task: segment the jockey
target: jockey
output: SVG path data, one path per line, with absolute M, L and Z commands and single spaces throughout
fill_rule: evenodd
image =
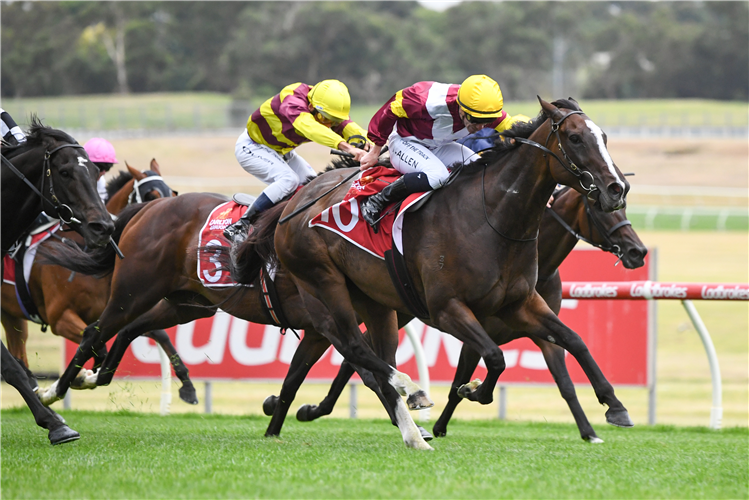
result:
M 401 200 L 412 193 L 428 191 L 442 187 L 449 175 L 447 166 L 458 162 L 467 164 L 475 152 L 456 141 L 487 127 L 491 127 L 499 132 L 509 129 L 516 122 L 530 120 L 524 115 L 509 116 L 503 109 L 503 97 L 498 83 L 486 75 L 474 75 L 469 77 L 460 85 L 431 82 L 420 82 L 398 92 L 376 112 L 369 125 L 369 138 L 375 144 L 361 160 L 361 169 L 366 170 L 377 163 L 381 149 L 389 141 L 390 160 L 393 167 L 405 175 L 362 203 L 361 210 L 362 217 L 372 226 L 376 223 L 382 209 L 390 203 Z
M 25 135 L 20 128 L 9 114 L 8 112 L 1 108 L 0 109 L 0 135 L 3 141 L 11 145 L 16 145 L 26 141 Z
M 353 154 L 358 161 L 366 152 L 349 144 L 358 141 L 368 148 L 365 131 L 349 118 L 350 98 L 347 87 L 339 80 L 324 80 L 313 86 L 302 83 L 295 83 L 287 86 L 277 95 L 264 102 L 249 118 L 246 128 L 240 135 L 235 146 L 235 155 L 242 168 L 268 185 L 252 205 L 238 221 L 226 228 L 223 235 L 232 243 L 243 241 L 247 236 L 253 216 L 270 208 L 317 174 L 308 163 L 293 150 L 298 146 L 310 141 Z
M 106 182 L 103 175 L 110 170 L 114 163 L 118 163 L 116 158 L 114 146 L 108 141 L 102 138 L 91 138 L 91 139 L 84 144 L 84 148 L 88 154 L 89 158 L 99 169 L 99 176 L 97 182 L 97 191 L 103 203 L 106 203 L 107 197 Z

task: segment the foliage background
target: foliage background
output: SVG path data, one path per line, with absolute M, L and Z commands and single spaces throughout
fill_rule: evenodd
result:
M 695 98 L 742 100 L 749 99 L 749 2 L 463 2 L 442 12 L 430 10 L 415 2 L 2 2 L 2 97 L 23 97 L 127 92 L 206 91 L 229 93 L 240 99 L 268 97 L 290 82 L 338 78 L 348 84 L 354 101 L 378 105 L 399 89 L 424 79 L 458 83 L 471 73 L 485 73 L 498 80 L 506 96 L 514 100 L 527 100 L 556 91 L 586 99 Z

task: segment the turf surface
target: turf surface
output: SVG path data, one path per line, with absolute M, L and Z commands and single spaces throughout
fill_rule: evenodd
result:
M 82 433 L 82 440 L 52 448 L 48 443 L 45 431 L 36 427 L 27 409 L 2 411 L 2 498 L 518 498 L 747 498 L 749 433 L 745 427 L 711 431 L 704 428 L 638 427 L 632 429 L 598 428 L 603 445 L 584 444 L 573 425 L 487 421 L 453 421 L 447 437 L 432 442 L 435 452 L 418 452 L 404 448 L 397 430 L 384 420 L 328 420 L 305 424 L 289 420 L 280 439 L 262 437 L 269 419 L 258 417 L 175 415 L 167 417 L 139 413 L 65 412 L 69 424 Z

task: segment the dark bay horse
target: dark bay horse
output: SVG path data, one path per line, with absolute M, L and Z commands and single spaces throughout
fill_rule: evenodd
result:
M 457 337 L 483 358 L 489 372 L 483 384 L 464 392 L 464 397 L 485 404 L 492 402 L 494 386 L 505 365 L 501 350 L 486 332 L 486 325 L 498 319 L 514 330 L 560 345 L 576 357 L 592 384 L 600 403 L 608 405 L 607 422 L 626 427 L 633 425 L 627 412 L 579 336 L 561 322 L 535 289 L 538 268 L 536 242 L 544 208 L 557 183 L 568 185 L 591 199 L 604 213 L 624 208 L 629 185 L 607 152 L 604 133 L 569 99 L 550 104 L 540 99 L 542 113 L 530 123 L 516 126 L 504 135 L 514 140 L 506 149 L 498 147 L 475 163 L 466 166 L 449 187 L 434 192 L 431 200 L 420 210 L 405 218 L 404 233 L 407 267 L 417 293 L 429 312 L 423 322 Z M 385 356 L 396 349 L 384 345 L 398 337 L 396 312 L 410 313 L 390 280 L 385 263 L 330 232 L 308 227 L 308 222 L 326 208 L 342 200 L 349 186 L 344 185 L 313 203 L 275 232 L 275 247 L 281 264 L 292 274 L 317 331 L 326 336 L 346 359 L 378 376 L 383 393 L 394 410 L 406 445 L 421 449 L 431 448 L 416 433 L 415 424 L 392 387 L 412 395 L 415 383 L 394 368 L 394 358 L 382 361 L 363 341 L 358 325 L 357 312 L 364 320 L 379 355 Z M 284 215 L 289 215 L 334 185 L 339 176 L 323 174 L 308 184 L 285 206 Z M 238 261 L 254 250 L 250 248 L 239 248 Z M 241 283 L 252 280 L 251 272 L 236 277 Z M 252 247 L 252 238 L 243 246 Z
M 86 325 L 97 320 L 105 307 L 110 285 L 108 277 L 100 279 L 80 274 L 74 274 L 60 266 L 44 265 L 34 262 L 27 285 L 34 304 L 43 323 L 49 325 L 53 333 L 79 344 Z M 113 214 L 119 214 L 131 200 L 151 201 L 159 198 L 175 196 L 174 192 L 162 179 L 158 163 L 152 159 L 149 170 L 142 172 L 126 164 L 127 172 L 121 172 L 107 183 L 108 200 L 106 209 Z M 9 351 L 27 367 L 26 346 L 27 332 L 26 317 L 16 297 L 16 286 L 2 283 L 2 311 L 0 318 L 5 329 Z M 145 334 L 158 342 L 167 354 L 176 374 L 183 384 L 179 391 L 181 399 L 191 404 L 198 404 L 197 396 L 188 372 L 164 330 L 159 330 Z M 95 368 L 100 365 L 107 352 L 99 350 L 96 357 Z M 85 376 L 87 371 L 83 368 L 80 375 Z M 50 245 L 49 239 L 40 245 Z
M 556 315 L 560 312 L 562 297 L 561 283 L 558 268 L 580 239 L 618 256 L 627 269 L 642 267 L 647 251 L 627 219 L 623 209 L 607 214 L 594 209 L 578 192 L 568 188 L 564 188 L 557 193 L 552 207 L 545 210 L 540 228 L 538 244 L 539 277 L 535 288 Z M 291 365 L 280 395 L 267 398 L 263 407 L 266 414 L 274 416 L 275 426 L 273 430 L 277 434 L 299 386 L 311 367 L 324 354 L 328 343 L 316 338 L 311 332 L 306 332 Z M 578 426 L 582 439 L 591 442 L 601 442 L 589 422 L 577 399 L 574 386 L 566 368 L 564 349 L 544 339 L 531 338 L 539 347 L 562 396 L 566 401 Z M 468 382 L 479 361 L 479 355 L 465 345 L 462 349 L 455 377 L 450 389 L 447 404 L 433 428 L 433 435 L 440 437 L 446 435 L 447 425 L 455 409 L 462 399 L 458 389 Z M 297 418 L 301 421 L 310 421 L 331 413 L 335 404 L 354 372 L 354 368 L 344 360 L 326 398 L 318 405 L 303 405 L 298 409 Z M 496 318 L 492 323 L 486 325 L 487 334 L 499 345 L 527 335 L 510 329 Z M 399 314 L 399 325 L 410 320 L 412 316 Z
M 2 146 L 2 166 L 0 179 L 2 190 L 1 246 L 3 256 L 43 210 L 52 215 L 75 224 L 76 230 L 80 232 L 91 246 L 101 246 L 107 243 L 113 230 L 113 223 L 97 193 L 95 185 L 99 169 L 89 160 L 84 148 L 65 132 L 45 126 L 34 115 L 26 142 L 16 146 Z M 33 392 L 23 368 L 2 343 L 2 376 L 11 385 L 17 389 L 32 412 L 38 425 L 49 430 L 49 439 L 52 444 L 59 444 L 78 439 L 80 435 L 66 425 L 61 417 L 40 403 Z

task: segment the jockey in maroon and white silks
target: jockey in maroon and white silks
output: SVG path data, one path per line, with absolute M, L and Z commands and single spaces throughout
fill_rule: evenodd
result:
M 456 141 L 489 126 L 500 132 L 508 129 L 516 122 L 530 120 L 524 115 L 509 116 L 503 109 L 503 98 L 498 84 L 486 75 L 472 75 L 460 85 L 431 82 L 420 82 L 398 92 L 376 112 L 369 125 L 368 137 L 375 145 L 361 160 L 361 169 L 367 169 L 375 164 L 385 143 L 389 142 L 390 159 L 393 167 L 405 176 L 388 186 L 380 193 L 369 198 L 362 206 L 362 216 L 371 224 L 375 223 L 380 212 L 387 203 L 401 199 L 413 192 L 420 192 L 441 188 L 449 176 L 447 166 L 458 162 L 466 163 L 476 158 L 474 152 Z

